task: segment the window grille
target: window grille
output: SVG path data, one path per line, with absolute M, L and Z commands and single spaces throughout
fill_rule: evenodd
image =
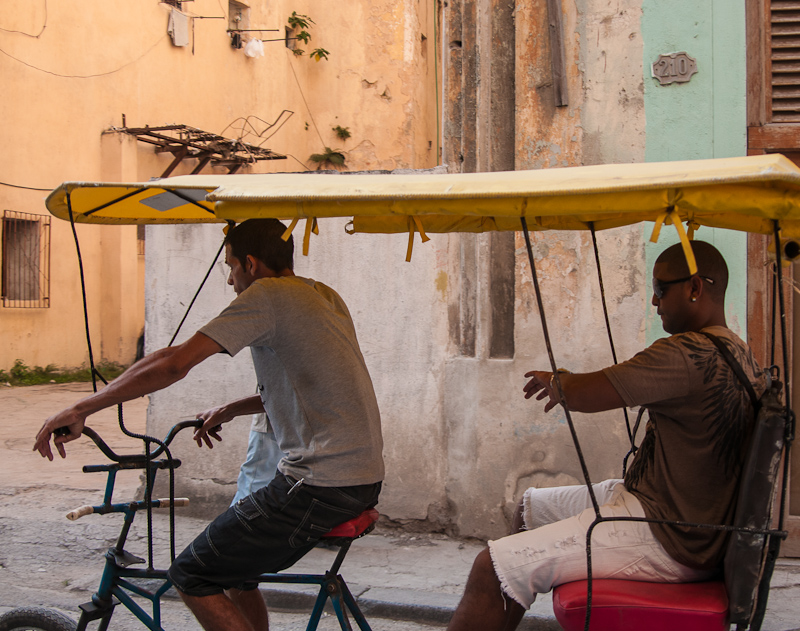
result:
M 50 304 L 50 217 L 6 210 L 3 214 L 2 227 L 2 292 L 3 306 L 11 308 L 48 308 Z

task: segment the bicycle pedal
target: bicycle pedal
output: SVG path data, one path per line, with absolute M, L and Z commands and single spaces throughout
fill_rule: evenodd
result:
M 114 551 L 112 553 L 117 566 L 125 568 L 137 564 L 144 563 L 145 559 L 141 558 L 123 550 L 122 552 Z

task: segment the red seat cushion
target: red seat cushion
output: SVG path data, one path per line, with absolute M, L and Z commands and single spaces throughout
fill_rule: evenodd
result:
M 327 533 L 321 536 L 324 538 L 336 538 L 340 537 L 353 538 L 360 536 L 364 531 L 375 523 L 379 519 L 379 514 L 376 509 L 372 508 L 365 511 L 355 518 L 337 526 Z
M 607 579 L 595 579 L 593 583 L 590 631 L 603 631 L 640 629 L 650 631 L 725 631 L 729 630 L 727 593 L 723 581 L 673 584 Z M 565 631 L 580 631 L 584 630 L 587 589 L 587 580 L 582 580 L 559 585 L 553 591 L 553 605 L 556 618 Z

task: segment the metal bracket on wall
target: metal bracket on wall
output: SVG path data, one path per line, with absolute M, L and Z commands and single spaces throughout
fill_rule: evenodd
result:
M 174 159 L 161 176 L 167 178 L 184 159 L 197 159 L 198 163 L 191 173 L 197 175 L 209 162 L 212 167 L 226 167 L 229 173 L 236 173 L 243 165 L 265 160 L 280 160 L 288 157 L 265 148 L 228 138 L 185 125 L 167 125 L 169 126 L 134 128 L 123 127 L 110 130 L 136 136 L 138 140 L 156 146 L 156 153 L 168 152 L 173 154 Z

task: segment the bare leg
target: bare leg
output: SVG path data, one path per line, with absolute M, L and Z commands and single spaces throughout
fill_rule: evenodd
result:
M 474 563 L 462 598 L 448 626 L 448 631 L 513 631 L 518 625 L 524 613 L 523 607 L 503 594 L 499 580 L 496 576 L 488 548 L 478 554 Z
M 514 534 L 525 531 L 526 529 L 524 522 L 523 513 L 523 505 L 521 500 L 516 509 L 512 521 L 512 525 L 511 529 L 510 534 Z
M 239 609 L 245 617 L 250 623 L 254 631 L 268 631 L 269 627 L 267 607 L 261 592 L 257 589 L 243 591 L 236 589 L 226 590 L 227 595 Z
M 223 593 L 200 597 L 192 596 L 183 593 L 178 590 L 179 595 L 206 631 L 260 631 L 254 629 L 239 609 L 230 598 Z

